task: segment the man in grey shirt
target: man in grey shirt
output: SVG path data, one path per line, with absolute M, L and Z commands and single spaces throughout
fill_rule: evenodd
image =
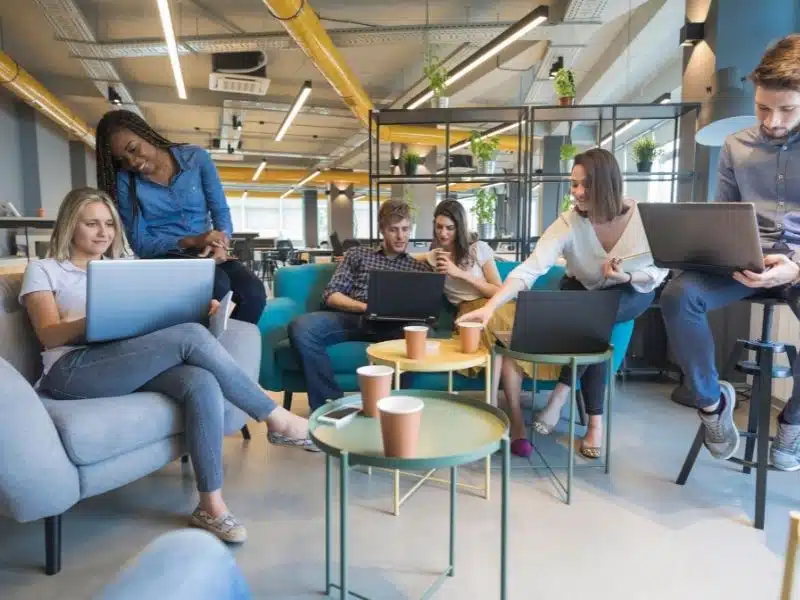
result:
M 742 272 L 730 278 L 686 271 L 670 281 L 661 297 L 661 306 L 671 346 L 685 377 L 685 383 L 693 394 L 705 432 L 705 446 L 714 457 L 726 459 L 734 455 L 739 445 L 739 433 L 733 421 L 735 393 L 730 383 L 718 380 L 712 335 L 706 313 L 770 289 L 770 294 L 786 299 L 793 312 L 800 318 L 800 254 L 794 254 L 800 247 L 800 35 L 792 34 L 769 48 L 750 77 L 755 86 L 755 107 L 759 125 L 729 136 L 721 150 L 716 201 L 742 201 L 755 203 L 765 257 L 765 269 L 762 273 Z M 800 469 L 800 365 L 794 365 L 795 379 L 793 393 L 778 419 L 778 432 L 770 452 L 771 461 L 778 469 L 792 471 Z

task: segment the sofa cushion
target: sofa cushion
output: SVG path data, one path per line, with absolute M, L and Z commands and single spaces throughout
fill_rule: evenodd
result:
M 11 274 L 9 275 L 0 275 L 0 341 L 0 356 L 13 366 L 29 383 L 33 383 L 39 376 L 41 369 L 40 346 L 31 326 L 26 311 L 19 303 L 18 298 L 21 287 L 22 279 L 22 274 Z
M 367 364 L 366 349 L 369 343 L 355 341 L 336 344 L 327 348 L 327 352 L 331 360 L 335 373 L 354 373 L 356 369 Z M 290 343 L 287 339 L 278 343 L 275 350 L 278 367 L 285 371 L 302 371 L 295 351 L 291 347 Z
M 152 392 L 139 392 L 116 397 L 74 400 L 55 400 L 42 396 L 42 402 L 55 424 L 69 458 L 78 466 L 89 465 L 133 451 L 155 442 L 182 432 L 184 428 L 182 411 L 178 403 L 164 395 Z

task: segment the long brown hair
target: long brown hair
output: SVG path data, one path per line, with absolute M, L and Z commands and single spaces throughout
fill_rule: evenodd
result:
M 587 174 L 584 182 L 585 194 L 589 210 L 586 214 L 578 212 L 583 216 L 588 217 L 597 222 L 608 222 L 628 211 L 623 201 L 623 187 L 622 178 L 618 163 L 612 153 L 604 149 L 594 148 L 575 156 L 574 161 L 575 166 L 581 165 Z
M 434 237 L 431 245 L 431 249 L 439 247 L 435 234 L 435 221 L 438 216 L 443 216 L 449 219 L 454 223 L 455 227 L 454 252 L 453 261 L 456 265 L 462 268 L 470 268 L 475 260 L 471 250 L 471 246 L 473 239 L 468 229 L 466 212 L 462 204 L 456 200 L 444 200 L 436 206 L 433 217 L 434 223 Z

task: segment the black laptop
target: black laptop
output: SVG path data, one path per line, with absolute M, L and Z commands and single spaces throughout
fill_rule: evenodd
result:
M 754 204 L 745 202 L 713 203 L 640 203 L 638 207 L 655 265 L 663 268 L 705 272 L 718 275 L 729 276 L 738 271 L 747 270 L 759 273 L 764 270 L 764 264 L 757 219 Z
M 367 308 L 365 315 L 366 320 L 380 322 L 422 322 L 433 324 L 437 321 L 442 305 L 445 276 L 441 274 L 421 272 L 410 272 L 386 270 L 370 271 Z
M 591 354 L 605 352 L 608 348 L 611 334 L 616 318 L 620 297 L 618 292 L 608 291 L 520 291 L 517 301 L 515 320 L 511 334 L 497 334 L 498 341 L 513 351 L 528 354 Z

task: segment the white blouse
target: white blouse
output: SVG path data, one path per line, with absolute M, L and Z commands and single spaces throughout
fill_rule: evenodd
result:
M 526 260 L 512 271 L 509 276 L 522 280 L 529 288 L 538 277 L 546 273 L 562 255 L 566 262 L 567 274 L 575 278 L 587 289 L 594 290 L 612 286 L 615 282 L 604 279 L 602 265 L 611 258 L 622 259 L 621 269 L 629 274 L 642 273 L 647 276 L 647 283 L 631 282 L 632 287 L 638 292 L 647 293 L 658 287 L 667 276 L 669 270 L 655 267 L 637 204 L 631 203 L 633 212 L 622 234 L 610 252 L 606 252 L 599 240 L 589 219 L 581 216 L 572 208 L 562 214 L 544 233 L 536 244 L 533 252 Z

